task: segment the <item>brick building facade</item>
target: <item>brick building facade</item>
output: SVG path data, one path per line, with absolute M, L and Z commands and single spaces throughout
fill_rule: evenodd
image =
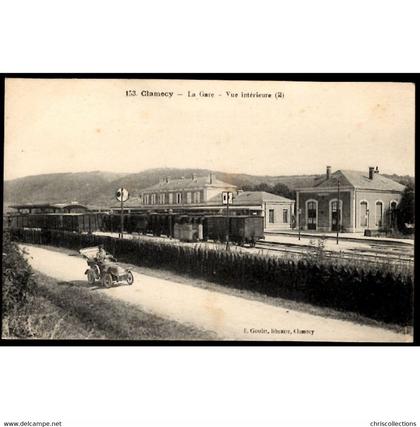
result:
M 395 217 L 395 209 L 400 201 L 404 186 L 390 179 L 379 174 L 379 170 L 372 167 L 366 172 L 339 170 L 332 174 L 329 165 L 325 176 L 312 187 L 297 189 L 296 206 L 298 214 L 298 222 L 303 230 L 328 232 L 337 230 L 337 226 L 344 232 L 361 232 L 367 229 L 380 229 L 391 226 Z

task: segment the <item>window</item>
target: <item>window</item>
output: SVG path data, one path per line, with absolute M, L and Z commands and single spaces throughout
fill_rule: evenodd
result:
M 288 211 L 289 213 L 288 209 L 283 209 L 283 223 L 288 223 Z
M 187 192 L 187 203 L 190 204 L 192 200 L 191 199 L 191 192 Z
M 173 204 L 173 193 L 169 193 L 168 197 L 169 195 L 169 204 Z
M 145 194 L 144 197 L 144 204 L 148 205 L 150 202 L 150 196 L 149 194 Z
M 274 209 L 269 209 L 269 223 L 273 224 L 275 222 L 274 213 Z
M 176 202 L 177 204 L 181 204 L 182 202 L 182 193 L 176 193 Z
M 196 203 L 200 203 L 200 191 L 196 191 L 198 192 L 194 192 L 193 197 L 193 202 Z
M 161 204 L 165 204 L 165 193 L 161 193 L 159 196 L 159 203 Z
M 381 227 L 382 225 L 383 208 L 383 204 L 381 201 L 377 201 L 375 207 L 375 224 L 377 227 Z
M 156 194 L 152 194 L 151 197 L 151 203 L 152 205 L 156 204 Z
M 368 204 L 366 201 L 362 201 L 360 204 L 360 226 L 363 227 L 368 227 Z

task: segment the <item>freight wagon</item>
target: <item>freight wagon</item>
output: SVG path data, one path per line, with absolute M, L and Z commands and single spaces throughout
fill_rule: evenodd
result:
M 130 214 L 124 217 L 124 229 L 129 233 L 147 234 L 148 226 L 149 222 L 148 215 L 144 214 Z
M 72 231 L 77 232 L 93 232 L 99 230 L 101 227 L 103 215 L 98 213 L 44 213 L 42 214 L 13 214 L 8 216 L 7 223 L 11 228 L 31 228 Z
M 129 233 L 133 233 L 150 234 L 156 236 L 166 236 L 185 241 L 191 242 L 203 240 L 205 241 L 209 240 L 223 242 L 226 240 L 227 223 L 227 217 L 222 215 L 199 215 L 152 213 L 144 214 L 128 214 L 124 215 L 124 232 Z M 259 216 L 239 215 L 229 216 L 229 235 L 230 241 L 240 245 L 247 244 L 254 245 L 260 239 L 264 239 L 264 218 Z M 109 214 L 104 217 L 102 231 L 119 232 L 121 227 L 121 219 L 119 214 Z
M 259 239 L 264 239 L 264 218 L 257 216 L 236 216 L 229 217 L 229 239 L 230 241 L 239 245 L 249 244 L 254 247 L 256 243 Z M 226 237 L 228 217 L 224 216 L 207 216 L 204 221 L 203 232 L 203 239 L 223 242 L 226 241 Z

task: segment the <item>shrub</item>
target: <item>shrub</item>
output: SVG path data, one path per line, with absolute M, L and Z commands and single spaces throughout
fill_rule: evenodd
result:
M 5 317 L 14 310 L 19 310 L 24 306 L 28 298 L 34 290 L 34 282 L 32 276 L 32 271 L 30 266 L 15 243 L 10 240 L 10 235 L 8 231 L 4 231 L 3 234 L 2 272 L 2 317 Z

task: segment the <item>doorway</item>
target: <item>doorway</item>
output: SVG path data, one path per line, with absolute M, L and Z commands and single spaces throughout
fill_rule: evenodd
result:
M 316 230 L 317 226 L 317 203 L 314 201 L 311 201 L 307 202 L 307 229 L 310 230 Z
M 332 201 L 331 204 L 331 231 L 341 231 L 341 202 L 340 205 L 340 209 L 338 209 L 338 201 Z

